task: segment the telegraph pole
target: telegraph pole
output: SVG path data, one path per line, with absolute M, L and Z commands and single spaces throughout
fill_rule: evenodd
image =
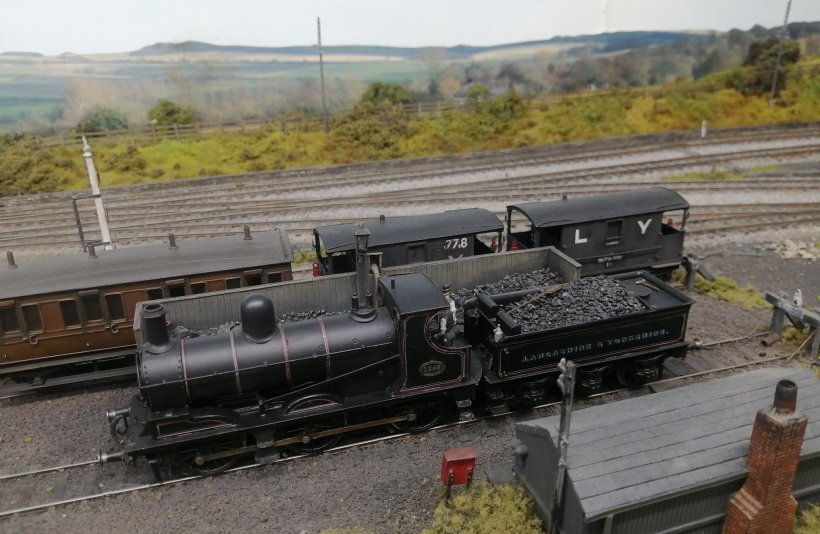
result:
M 84 135 L 82 136 L 83 148 L 83 157 L 85 160 L 91 187 L 92 194 L 88 197 L 94 199 L 97 216 L 101 234 L 101 241 L 104 246 L 105 250 L 113 250 L 107 219 L 107 217 L 102 198 L 99 182 L 99 178 L 92 159 L 91 149 Z
M 771 107 L 775 97 L 781 61 L 787 29 L 787 25 L 790 11 L 791 0 L 788 0 L 784 23 L 780 33 L 779 44 L 775 67 L 774 69 L 771 93 L 769 99 L 768 105 Z
M 326 134 L 328 131 L 328 121 L 325 94 L 325 88 L 323 64 L 321 33 L 321 22 L 319 17 L 317 17 L 318 44 L 320 68 L 321 93 L 322 103 L 323 128 Z

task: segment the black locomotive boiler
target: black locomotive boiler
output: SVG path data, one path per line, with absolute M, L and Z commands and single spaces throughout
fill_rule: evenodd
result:
M 686 354 L 685 331 L 690 300 L 648 273 L 633 273 L 605 281 L 631 291 L 637 307 L 626 315 L 553 327 L 530 326 L 503 310 L 510 303 L 560 294 L 563 287 L 540 288 L 495 295 L 482 294 L 464 303 L 464 320 L 452 345 L 440 333 L 440 319 L 451 309 L 442 294 L 440 278 L 502 277 L 512 265 L 528 265 L 528 260 L 560 255 L 553 250 L 540 249 L 442 261 L 385 271 L 371 285 L 365 253 L 360 251 L 359 273 L 270 286 L 282 295 L 296 290 L 306 300 L 317 284 L 352 282 L 353 311 L 283 323 L 268 296 L 250 294 L 241 304 L 240 321 L 192 337 L 168 318 L 196 298 L 198 313 L 207 317 L 212 310 L 206 301 L 223 302 L 230 294 L 190 297 L 184 302 L 153 303 L 143 305 L 138 360 L 140 394 L 126 408 L 109 412 L 112 434 L 122 448 L 100 456 L 103 461 L 147 459 L 157 475 L 218 472 L 230 467 L 241 455 L 253 453 L 260 462 L 285 452 L 314 453 L 332 447 L 343 435 L 385 425 L 414 432 L 428 429 L 451 415 L 466 421 L 485 411 L 497 412 L 543 401 L 563 356 L 575 360 L 584 392 L 598 391 L 608 375 L 635 384 L 658 377 L 665 358 Z
M 271 300 L 263 296 L 250 296 L 242 306 L 243 326 L 216 334 L 185 339 L 167 331 L 163 306 L 159 304 L 147 310 L 145 341 L 138 355 L 140 397 L 136 397 L 129 408 L 110 413 L 113 435 L 124 444 L 121 451 L 104 459 L 146 457 L 160 477 L 168 467 L 177 473 L 220 471 L 230 465 L 241 452 L 255 452 L 259 461 L 285 448 L 297 453 L 319 452 L 335 444 L 343 433 L 383 425 L 409 430 L 423 430 L 438 423 L 451 402 L 461 406 L 464 418 L 473 416 L 470 409 L 481 374 L 481 362 L 469 346 L 447 347 L 430 333 L 439 313 L 447 307 L 438 287 L 421 273 L 381 278 L 382 306 L 366 307 L 344 314 L 277 324 Z

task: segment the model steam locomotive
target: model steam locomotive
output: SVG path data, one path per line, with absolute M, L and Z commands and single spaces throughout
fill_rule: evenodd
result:
M 659 377 L 665 358 L 683 356 L 688 348 L 684 338 L 691 300 L 648 273 L 640 272 L 602 278 L 635 302 L 629 312 L 613 317 L 583 319 L 556 327 L 528 324 L 515 310 L 544 308 L 544 300 L 560 299 L 578 279 L 579 265 L 550 248 L 450 260 L 384 270 L 372 269 L 362 234 L 357 235 L 357 273 L 268 287 L 300 307 L 317 300 L 329 303 L 330 311 L 339 311 L 338 295 L 346 292 L 349 311 L 284 323 L 268 296 L 251 289 L 144 304 L 140 314 L 138 368 L 140 393 L 127 408 L 108 412 L 112 435 L 122 448 L 100 456 L 102 461 L 147 459 L 157 477 L 216 473 L 231 467 L 242 455 L 253 454 L 260 463 L 286 452 L 315 453 L 333 446 L 345 434 L 382 426 L 411 431 L 423 431 L 454 415 L 466 421 L 483 412 L 498 412 L 542 402 L 558 373 L 557 364 L 563 356 L 574 360 L 579 368 L 578 386 L 582 394 L 600 391 L 607 376 L 633 386 Z M 445 279 L 452 281 L 454 290 L 495 279 L 533 263 L 555 267 L 568 282 L 493 295 L 483 292 L 463 301 L 457 335 L 451 344 L 441 331 L 441 316 L 452 312 L 448 294 L 440 288 Z M 192 337 L 181 325 L 187 310 L 212 320 L 232 301 L 244 295 L 238 320 Z M 597 300 L 599 295 L 580 293 L 575 298 Z M 203 327 L 207 320 L 188 326 Z

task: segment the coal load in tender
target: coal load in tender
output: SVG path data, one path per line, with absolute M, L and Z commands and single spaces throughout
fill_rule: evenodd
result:
M 558 274 L 553 272 L 548 269 L 540 269 L 529 273 L 515 273 L 507 275 L 502 279 L 498 281 L 478 286 L 472 289 L 465 288 L 457 291 L 454 294 L 455 299 L 460 305 L 466 300 L 475 298 L 478 293 L 484 293 L 488 295 L 495 295 L 520 291 L 531 289 L 538 289 L 561 283 L 563 282 L 563 278 Z
M 537 294 L 531 295 L 525 299 L 509 304 L 506 310 L 509 314 L 521 327 L 523 333 L 553 329 L 632 314 L 646 309 L 646 305 L 637 297 L 632 294 L 619 282 L 603 276 L 595 276 L 564 284 L 559 292 L 534 299 Z

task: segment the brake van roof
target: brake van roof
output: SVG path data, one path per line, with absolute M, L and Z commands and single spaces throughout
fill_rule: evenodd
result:
M 370 232 L 368 248 L 381 247 L 396 244 L 422 241 L 489 232 L 501 232 L 504 225 L 495 214 L 480 207 L 414 216 L 392 217 L 365 221 L 365 226 Z M 314 228 L 314 234 L 320 238 L 327 253 L 341 252 L 355 249 L 355 242 L 353 224 L 345 223 Z
M 689 203 L 677 192 L 661 187 L 643 189 L 597 195 L 584 196 L 553 201 L 525 203 L 508 206 L 508 211 L 517 210 L 525 216 L 537 227 L 542 227 L 620 218 L 646 214 L 660 213 L 665 211 L 689 208 Z

